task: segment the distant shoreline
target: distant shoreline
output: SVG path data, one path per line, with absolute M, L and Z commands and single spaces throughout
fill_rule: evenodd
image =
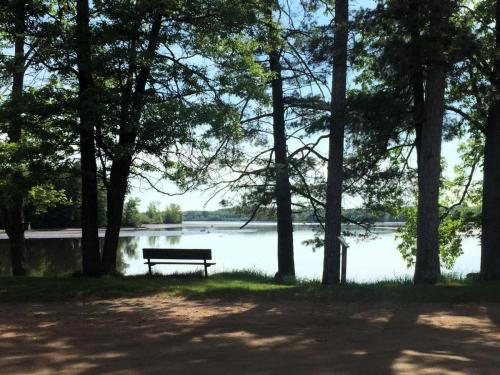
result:
M 148 236 L 160 233 L 174 236 L 183 234 L 183 229 L 208 229 L 215 228 L 229 230 L 239 230 L 241 226 L 246 223 L 242 221 L 187 221 L 180 224 L 146 224 L 137 228 L 131 228 L 123 227 L 120 233 L 120 237 Z M 81 228 L 58 228 L 56 229 L 35 229 L 26 231 L 25 235 L 27 239 L 36 239 L 81 238 Z M 269 228 L 276 227 L 276 222 L 264 221 L 256 221 L 248 224 L 244 229 L 250 229 Z M 375 223 L 373 227 L 376 229 L 393 229 L 405 224 L 401 222 L 383 222 Z M 297 222 L 292 225 L 297 228 L 313 228 L 318 226 L 318 223 L 307 223 Z M 8 238 L 4 231 L 0 231 L 0 240 L 6 240 Z M 105 228 L 99 228 L 99 236 L 104 238 Z M 349 227 L 354 227 L 354 224 L 345 224 Z

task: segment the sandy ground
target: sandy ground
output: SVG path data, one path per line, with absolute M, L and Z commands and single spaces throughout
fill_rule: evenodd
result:
M 500 304 L 463 305 L 427 304 L 398 306 L 394 305 L 341 303 L 335 304 L 266 302 L 262 303 L 187 300 L 179 298 L 146 297 L 82 303 L 0 303 L 0 374 L 97 374 L 304 374 L 381 374 L 392 373 L 423 374 L 500 374 Z

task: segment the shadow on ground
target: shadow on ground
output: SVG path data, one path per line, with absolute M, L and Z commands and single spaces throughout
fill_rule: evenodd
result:
M 0 345 L 2 373 L 14 374 L 67 372 L 81 374 L 110 373 L 183 374 L 342 374 L 433 373 L 455 372 L 493 374 L 500 368 L 500 304 L 380 304 L 288 302 L 225 302 L 218 300 L 188 300 L 181 298 L 146 297 L 86 303 L 52 303 L 30 304 L 15 303 L 0 305 Z

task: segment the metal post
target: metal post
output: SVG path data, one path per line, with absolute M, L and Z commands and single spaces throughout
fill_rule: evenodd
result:
M 340 235 L 338 238 L 341 244 L 341 284 L 346 284 L 346 278 L 347 258 L 347 250 L 349 246 L 346 242 L 344 238 Z
M 341 284 L 346 284 L 346 275 L 347 257 L 347 248 L 346 246 L 342 246 L 342 261 L 341 280 Z

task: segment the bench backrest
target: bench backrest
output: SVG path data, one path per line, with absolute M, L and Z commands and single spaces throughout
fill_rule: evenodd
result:
M 149 248 L 143 248 L 143 259 L 172 259 L 195 260 L 212 260 L 212 254 L 211 249 L 171 249 Z

